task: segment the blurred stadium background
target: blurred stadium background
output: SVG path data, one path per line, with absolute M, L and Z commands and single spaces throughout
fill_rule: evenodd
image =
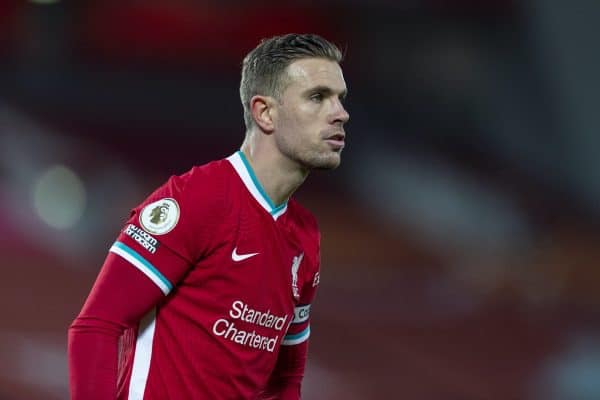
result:
M 319 33 L 346 48 L 345 76 L 350 89 L 348 139 L 342 166 L 335 173 L 314 173 L 297 195 L 319 218 L 323 233 L 322 283 L 313 314 L 313 334 L 304 399 L 586 400 L 600 399 L 600 119 L 600 53 L 598 49 L 600 2 L 439 0 L 213 1 L 0 1 L 0 9 L 0 357 L 0 399 L 67 399 L 66 329 L 82 305 L 108 249 L 131 208 L 170 175 L 235 151 L 243 138 L 242 110 L 237 96 L 241 58 L 263 37 L 292 31 Z

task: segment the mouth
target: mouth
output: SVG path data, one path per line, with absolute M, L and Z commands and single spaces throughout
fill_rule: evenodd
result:
M 345 143 L 345 135 L 343 132 L 339 132 L 326 137 L 325 141 L 333 148 L 336 149 L 340 149 L 344 147 Z
M 327 136 L 327 140 L 333 140 L 340 141 L 344 141 L 345 137 L 345 134 L 341 132 L 332 135 L 328 137 Z

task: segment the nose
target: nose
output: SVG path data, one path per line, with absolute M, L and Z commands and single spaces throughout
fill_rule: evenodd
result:
M 333 112 L 332 113 L 332 123 L 339 123 L 344 124 L 348 121 L 350 117 L 349 114 L 342 103 L 339 99 L 336 99 Z

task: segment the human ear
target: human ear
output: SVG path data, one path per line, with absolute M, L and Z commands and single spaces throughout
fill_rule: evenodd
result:
M 254 95 L 250 100 L 250 107 L 253 118 L 255 122 L 260 129 L 266 133 L 272 133 L 274 129 L 274 125 L 273 116 L 274 111 L 273 107 L 274 103 L 272 98 L 268 96 Z

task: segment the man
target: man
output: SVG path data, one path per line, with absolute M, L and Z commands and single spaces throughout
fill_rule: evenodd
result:
M 72 399 L 211 399 L 299 399 L 309 336 L 309 311 L 319 280 L 319 233 L 314 217 L 290 197 L 311 170 L 337 168 L 345 140 L 344 125 L 350 117 L 341 103 L 347 91 L 340 65 L 342 56 L 338 48 L 317 35 L 290 34 L 264 40 L 244 58 L 240 91 L 247 131 L 241 150 L 226 159 L 195 167 L 184 175 L 172 177 L 134 210 L 110 251 L 82 310 L 69 329 L 69 362 Z

